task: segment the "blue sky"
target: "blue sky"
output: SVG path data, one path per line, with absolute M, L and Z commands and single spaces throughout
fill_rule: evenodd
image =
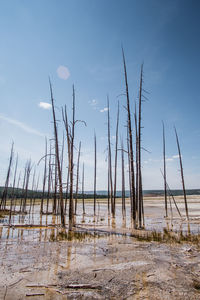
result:
M 82 0 L 4 1 L 0 0 L 0 35 L 1 39 L 0 56 L 0 133 L 1 137 L 0 152 L 0 184 L 3 185 L 5 177 L 11 143 L 15 142 L 15 152 L 19 154 L 21 169 L 25 165 L 25 161 L 31 157 L 36 164 L 44 152 L 44 137 L 52 138 L 51 109 L 45 109 L 39 106 L 40 102 L 50 103 L 48 76 L 51 77 L 57 109 L 57 118 L 61 120 L 60 107 L 66 104 L 70 115 L 71 111 L 72 84 L 75 84 L 76 95 L 77 119 L 86 120 L 87 128 L 80 124 L 76 127 L 76 146 L 82 140 L 81 162 L 85 161 L 86 181 L 86 189 L 93 189 L 93 135 L 95 129 L 97 136 L 98 162 L 97 189 L 106 189 L 107 178 L 106 163 L 107 132 L 106 125 L 106 95 L 110 96 L 110 110 L 112 126 L 112 134 L 114 136 L 118 99 L 120 103 L 120 133 L 125 138 L 126 132 L 125 128 L 126 116 L 123 106 L 126 100 L 122 95 L 125 89 L 124 84 L 121 45 L 123 43 L 126 56 L 132 111 L 138 96 L 139 76 L 141 63 L 144 62 L 144 87 L 149 93 L 149 100 L 143 104 L 143 145 L 150 153 L 143 152 L 143 181 L 145 189 L 162 188 L 162 178 L 159 171 L 162 166 L 162 130 L 161 121 L 165 121 L 168 181 L 172 188 L 181 188 L 180 174 L 173 126 L 176 125 L 180 140 L 187 188 L 199 188 L 200 176 L 200 138 L 199 117 L 200 105 L 199 86 L 200 46 L 200 21 L 199 16 L 200 4 L 198 0 L 187 1 L 183 0 L 144 0 L 140 1 L 128 0 Z M 64 67 L 64 75 L 59 76 L 59 67 Z M 62 135 L 62 122 L 59 123 L 60 135 Z M 118 187 L 120 190 L 120 177 Z

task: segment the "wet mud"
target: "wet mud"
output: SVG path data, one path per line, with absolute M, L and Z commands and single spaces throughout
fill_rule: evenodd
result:
M 59 224 L 60 220 L 58 216 L 45 215 L 41 217 L 38 213 L 40 207 L 36 207 L 33 215 L 13 215 L 12 226 L 7 225 L 6 216 L 1 220 L 0 229 L 0 299 L 36 299 L 153 299 L 200 299 L 200 246 L 198 239 L 193 242 L 173 239 L 168 241 L 161 239 L 157 241 L 145 239 L 142 240 L 134 237 L 135 231 L 132 227 L 127 211 L 127 217 L 124 221 L 119 215 L 121 208 L 118 204 L 118 214 L 115 220 L 107 218 L 106 212 L 106 204 L 101 203 L 99 215 L 94 219 L 89 208 L 92 204 L 88 203 L 87 214 L 83 217 L 80 210 L 76 219 L 78 225 L 71 234 L 61 228 Z M 156 229 L 160 233 L 165 228 L 176 233 L 181 230 L 183 234 L 192 235 L 198 234 L 199 228 L 199 215 L 196 207 L 199 207 L 200 199 L 191 199 L 190 212 L 191 217 L 189 233 L 186 220 L 181 221 L 174 212 L 173 220 L 164 218 L 163 202 L 150 200 L 145 202 L 146 210 L 146 221 L 149 232 Z M 142 234 L 147 232 L 137 230 Z M 180 198 L 180 208 L 182 203 Z

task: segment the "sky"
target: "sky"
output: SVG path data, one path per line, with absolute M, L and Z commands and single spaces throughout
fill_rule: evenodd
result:
M 162 154 L 162 119 L 165 124 L 166 137 L 167 179 L 171 189 L 181 189 L 180 171 L 174 129 L 176 125 L 181 147 L 186 188 L 200 188 L 200 131 L 199 122 L 200 100 L 199 92 L 200 40 L 200 2 L 196 0 L 108 0 L 42 0 L 17 1 L 0 0 L 0 104 L 0 185 L 4 185 L 11 145 L 14 141 L 15 158 L 19 154 L 19 168 L 23 169 L 27 159 L 31 158 L 34 167 L 44 154 L 45 136 L 50 140 L 53 134 L 52 114 L 48 78 L 51 78 L 55 100 L 60 140 L 62 140 L 63 128 L 61 113 L 61 107 L 66 105 L 70 118 L 72 105 L 72 85 L 75 84 L 76 100 L 76 119 L 85 121 L 87 125 L 76 123 L 75 142 L 76 150 L 80 140 L 82 142 L 81 157 L 81 170 L 84 161 L 85 167 L 85 190 L 93 190 L 94 142 L 94 130 L 97 137 L 97 190 L 107 190 L 107 95 L 109 95 L 111 123 L 112 151 L 114 156 L 116 116 L 118 100 L 120 107 L 120 135 L 126 144 L 126 113 L 125 109 L 126 101 L 121 47 L 123 43 L 126 59 L 129 85 L 132 117 L 134 112 L 135 102 L 138 103 L 139 80 L 141 64 L 144 63 L 144 88 L 148 93 L 148 101 L 142 102 L 142 146 L 149 151 L 142 151 L 142 172 L 144 189 L 163 189 L 163 180 L 159 169 L 163 167 Z M 118 169 L 118 189 L 121 190 L 121 161 L 119 160 Z M 42 175 L 43 161 L 36 168 Z M 128 186 L 128 171 L 126 167 L 126 186 Z M 62 176 L 66 177 L 66 167 Z M 77 159 L 77 150 L 75 151 L 75 159 Z

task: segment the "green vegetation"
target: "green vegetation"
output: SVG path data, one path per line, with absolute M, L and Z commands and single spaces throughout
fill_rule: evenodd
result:
M 41 191 L 36 191 L 28 190 L 27 193 L 27 198 L 31 198 L 42 199 L 43 195 L 43 192 Z M 17 199 L 20 199 L 24 197 L 24 190 L 20 188 L 15 188 L 13 196 Z M 84 198 L 87 199 L 92 199 L 94 198 L 94 194 L 84 194 Z M 8 189 L 8 199 L 11 198 L 12 194 L 12 189 L 10 186 Z M 106 195 L 102 194 L 101 194 L 98 195 L 97 193 L 96 198 L 101 199 L 106 198 Z M 4 189 L 4 187 L 0 187 L 0 198 L 2 197 Z M 77 196 L 78 199 L 82 199 L 83 196 L 82 193 L 78 193 Z M 48 192 L 45 192 L 44 194 L 44 198 L 47 198 L 48 196 Z M 50 198 L 54 199 L 53 198 L 53 193 L 51 193 Z M 67 194 L 67 198 L 69 198 L 69 194 Z M 75 198 L 75 194 L 74 192 L 74 196 Z M 119 198 L 119 197 L 120 196 L 116 197 Z

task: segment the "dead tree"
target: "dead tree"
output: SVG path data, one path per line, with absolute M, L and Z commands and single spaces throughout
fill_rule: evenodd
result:
M 129 147 L 130 155 L 129 159 L 130 165 L 130 170 L 131 188 L 131 209 L 133 222 L 135 227 L 136 227 L 136 216 L 135 193 L 135 180 L 134 167 L 133 148 L 133 144 L 131 120 L 130 105 L 129 95 L 128 82 L 126 66 L 125 57 L 123 48 L 122 47 L 122 51 L 124 70 L 125 82 L 126 90 L 127 108 L 128 123 L 129 141 Z
M 55 156 L 56 160 L 55 164 L 57 165 L 58 172 L 59 190 L 60 205 L 61 223 L 64 228 L 65 226 L 65 221 L 64 208 L 63 197 L 62 180 L 62 176 L 60 160 L 59 149 L 58 135 L 57 128 L 56 116 L 55 115 L 54 101 L 52 87 L 50 79 L 49 81 L 51 98 L 52 110 L 53 118 L 54 130 L 55 148 Z
M 96 216 L 96 178 L 97 166 L 97 162 L 96 147 L 96 134 L 94 134 L 94 216 Z
M 117 150 L 118 146 L 118 135 L 119 119 L 119 101 L 118 104 L 117 119 L 116 129 L 115 144 L 115 163 L 114 178 L 114 196 L 113 194 L 114 208 L 115 208 L 116 197 L 117 181 L 117 160 L 118 148 Z
M 141 112 L 142 100 L 143 82 L 143 64 L 142 64 L 141 68 L 140 81 L 139 98 L 139 102 L 138 121 L 138 135 L 137 133 L 138 139 L 138 205 L 139 203 L 138 210 L 139 228 L 142 228 L 144 225 L 144 215 L 143 198 L 142 181 L 141 162 Z
M 73 225 L 74 227 L 74 212 L 73 193 L 73 183 L 74 165 L 74 145 L 75 127 L 75 90 L 73 85 L 73 97 L 72 116 L 72 124 L 70 140 L 70 147 L 71 145 L 70 152 L 70 164 L 69 162 L 70 170 L 70 190 L 69 207 L 69 229 L 71 232 Z
M 177 133 L 176 128 L 174 127 L 176 138 L 177 145 L 178 149 L 179 158 L 181 173 L 182 185 L 184 198 L 185 206 L 186 215 L 188 222 L 189 220 L 189 216 L 188 211 L 187 200 L 185 187 L 184 176 L 182 163 L 182 159 L 180 147 L 179 141 Z
M 107 95 L 107 109 L 108 107 L 107 114 L 108 132 L 108 153 L 109 171 L 109 176 L 110 190 L 110 194 L 111 210 L 112 216 L 114 219 L 115 215 L 115 209 L 113 195 L 113 188 L 112 171 L 112 164 L 111 147 L 110 129 L 110 109 L 109 102 L 109 98 Z
M 135 185 L 136 191 L 135 195 L 136 207 L 136 222 L 138 225 L 138 209 L 139 205 L 138 200 L 139 181 L 139 173 L 138 156 L 138 126 L 137 115 L 136 102 L 135 104 L 135 115 L 134 113 L 135 119 L 135 142 L 136 140 L 135 149 L 135 162 L 136 166 L 135 170 L 136 168 Z
M 76 187 L 75 202 L 75 214 L 77 214 L 77 205 L 78 195 L 79 179 L 79 165 L 80 159 L 81 145 L 81 141 L 79 144 L 78 158 L 77 161 L 77 172 L 76 176 L 77 174 L 76 179 Z
M 108 193 L 107 197 L 108 211 L 108 216 L 110 216 L 110 166 L 109 157 L 108 159 L 108 184 L 107 188 L 108 192 L 106 193 Z
M 15 196 L 15 187 L 16 177 L 18 165 L 18 154 L 17 154 L 15 166 L 14 174 L 13 183 L 11 195 L 11 199 L 13 200 Z
M 53 155 L 51 155 L 52 153 L 51 144 L 50 142 L 49 148 L 49 152 L 50 156 L 49 154 L 48 170 L 48 185 L 47 200 L 46 213 L 48 213 L 49 207 L 49 201 L 51 193 L 51 189 L 52 173 L 51 157 Z
M 65 211 L 66 213 L 67 204 L 67 200 L 69 192 L 69 185 L 71 177 L 70 178 L 71 170 L 71 137 L 71 127 L 69 126 L 67 112 L 66 106 L 65 104 L 65 109 L 62 108 L 62 115 L 65 128 L 67 139 L 68 158 L 68 165 L 67 182 L 66 190 L 65 201 Z M 73 198 L 72 200 L 71 199 L 73 205 Z
M 61 174 L 63 174 L 63 166 L 64 152 L 64 131 L 63 134 L 62 146 L 61 155 L 61 160 L 60 158 L 61 164 Z
M 15 211 L 17 199 L 18 199 L 19 191 L 20 182 L 21 178 L 21 172 L 20 170 L 18 177 L 17 186 L 15 194 L 14 210 Z
M 121 161 L 122 177 L 122 215 L 124 219 L 125 217 L 126 212 L 125 201 L 125 178 L 124 163 L 124 150 L 123 141 L 121 138 Z
M 26 163 L 24 171 L 23 181 L 21 194 L 20 205 L 20 213 L 22 211 L 23 203 L 23 198 L 25 190 L 26 179 L 27 171 L 27 163 Z
M 31 160 L 28 160 L 26 166 L 26 174 L 25 178 L 26 178 L 25 184 L 25 188 L 23 200 L 22 212 L 25 213 L 26 211 L 26 206 L 28 194 L 28 190 L 30 175 L 32 166 L 31 168 Z
M 44 155 L 45 161 L 44 167 L 43 182 L 43 188 L 42 195 L 41 204 L 40 213 L 43 214 L 43 207 L 44 199 L 45 191 L 46 181 L 47 165 L 47 140 L 45 137 L 45 157 Z
M 32 182 L 31 194 L 30 201 L 30 205 L 29 214 L 31 212 L 33 201 L 34 192 L 35 180 L 36 171 L 36 167 L 35 166 L 34 170 Z
M 72 119 L 71 126 L 69 126 L 67 116 L 66 105 L 65 108 L 65 112 L 63 112 L 63 119 L 65 126 L 67 136 L 68 152 L 68 158 L 69 178 L 70 189 L 69 194 L 69 229 L 71 232 L 73 225 L 74 227 L 74 212 L 73 193 L 73 184 L 74 164 L 74 140 L 75 128 L 75 124 L 78 122 L 82 122 L 86 125 L 85 121 L 75 120 L 75 94 L 74 85 L 73 87 L 73 98 L 72 115 Z
M 18 155 L 17 155 L 15 167 L 14 174 L 13 184 L 12 189 L 10 203 L 10 208 L 9 221 L 9 225 L 11 222 L 12 211 L 13 205 L 14 196 L 15 188 L 16 176 L 17 172 L 18 162 Z
M 132 193 L 131 177 L 131 173 L 130 160 L 130 151 L 129 140 L 129 136 L 128 125 L 127 126 L 127 149 L 128 165 L 128 171 L 129 185 L 129 189 L 130 193 L 129 193 L 131 208 L 131 218 L 132 216 L 132 205 L 131 198 L 132 200 L 132 195 L 133 191 Z M 126 123 L 128 124 L 128 122 Z
M 67 177 L 66 191 L 65 194 L 65 211 L 66 213 L 67 206 L 67 202 L 69 191 L 69 168 L 68 166 Z
M 172 192 L 166 180 L 166 183 L 169 194 L 172 198 L 175 206 L 180 217 L 182 218 L 181 214 L 176 202 Z M 164 179 L 164 175 L 162 171 L 163 170 L 160 170 L 163 177 Z
M 8 168 L 7 173 L 6 179 L 3 192 L 2 195 L 2 197 L 0 207 L 1 210 L 5 210 L 6 208 L 7 200 L 8 188 L 10 179 L 12 163 L 13 161 L 14 152 L 13 147 L 14 149 L 14 143 L 12 143 L 10 155 Z
M 58 181 L 57 168 L 56 158 L 54 155 L 54 184 L 53 189 L 54 187 L 53 202 L 53 214 L 57 214 L 57 185 Z
M 83 162 L 82 176 L 82 202 L 83 210 L 83 214 L 85 214 L 85 201 L 84 196 L 85 198 L 84 193 L 84 164 Z
M 166 217 L 168 217 L 167 201 L 167 190 L 166 175 L 166 163 L 165 148 L 165 134 L 164 121 L 163 124 L 163 165 L 164 171 L 163 175 L 164 183 L 164 193 L 165 205 L 165 209 Z

